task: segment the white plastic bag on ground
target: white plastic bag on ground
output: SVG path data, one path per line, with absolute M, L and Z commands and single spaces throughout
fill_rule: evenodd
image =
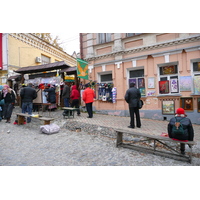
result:
M 53 124 L 48 125 L 44 125 L 40 126 L 40 130 L 42 133 L 51 134 L 59 132 L 60 128 L 59 126 L 53 123 Z

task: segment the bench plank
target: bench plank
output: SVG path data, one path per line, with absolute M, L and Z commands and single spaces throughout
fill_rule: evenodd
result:
M 167 157 L 177 159 L 184 161 L 186 160 L 190 162 L 191 164 L 192 160 L 192 146 L 196 144 L 196 142 L 192 141 L 180 141 L 174 140 L 168 137 L 157 136 L 148 134 L 141 133 L 137 133 L 132 131 L 120 129 L 115 129 L 116 135 L 117 133 L 117 138 L 116 147 L 122 147 L 129 148 L 137 150 L 142 150 L 147 152 L 150 153 Z M 185 155 L 182 154 L 165 142 L 182 143 L 190 145 L 190 149 L 189 156 Z M 132 136 L 143 137 L 141 138 L 146 138 L 148 139 L 136 140 L 132 141 L 128 143 L 124 143 L 123 140 L 123 134 L 128 134 Z M 145 141 L 150 141 L 152 140 L 154 141 L 153 145 L 153 149 L 134 145 L 134 144 Z M 156 142 L 161 144 L 166 147 L 167 147 L 167 150 L 170 150 L 176 153 L 176 154 L 169 152 L 160 151 L 156 149 Z
M 79 110 L 77 109 L 79 108 L 66 107 L 62 107 L 63 110 L 71 111 L 72 112 L 72 116 L 74 119 L 74 112 Z M 68 116 L 69 119 L 70 117 L 70 113 L 69 111 L 67 116 Z M 64 118 L 66 117 L 64 116 L 63 116 Z
M 54 118 L 44 117 L 35 117 L 31 115 L 23 113 L 16 113 L 18 121 L 18 125 L 23 125 L 25 121 L 25 117 L 34 117 L 32 118 L 38 119 L 44 121 L 44 125 L 49 124 L 50 124 L 51 121 L 55 119 Z

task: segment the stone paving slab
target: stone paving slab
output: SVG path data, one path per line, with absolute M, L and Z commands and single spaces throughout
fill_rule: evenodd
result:
M 113 128 L 122 128 L 130 130 L 126 127 L 129 125 L 129 117 L 107 116 L 109 115 L 94 114 L 94 118 L 87 118 L 87 113 L 81 113 L 80 117 L 75 114 L 75 118 L 65 119 L 63 118 L 61 109 L 51 113 L 51 117 L 55 118 L 54 123 L 61 127 L 60 133 L 50 135 L 40 134 L 38 121 L 33 119 L 31 123 L 24 125 L 14 125 L 15 113 L 20 111 L 20 108 L 15 108 L 12 116 L 12 123 L 8 124 L 3 119 L 0 123 L 0 165 L 3 166 L 191 166 L 191 164 L 184 162 L 149 154 L 122 148 L 116 148 L 116 139 L 108 136 L 113 130 Z M 166 132 L 167 121 L 162 121 L 142 119 L 142 128 L 132 129 L 134 131 L 159 135 L 163 132 Z M 200 154 L 199 135 L 200 125 L 194 125 L 195 132 L 197 133 L 195 137 L 198 143 L 194 148 L 194 153 Z M 82 128 L 81 132 L 76 132 L 74 128 L 78 125 L 85 125 L 89 131 L 84 131 Z M 193 160 L 192 166 L 200 166 L 200 160 L 197 155 Z M 48 116 L 48 111 L 42 115 L 44 116 Z M 105 132 L 105 135 L 98 133 L 102 131 Z

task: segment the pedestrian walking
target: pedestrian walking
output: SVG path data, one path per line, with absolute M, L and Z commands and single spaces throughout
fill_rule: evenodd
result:
M 77 111 L 77 115 L 80 116 L 79 101 L 80 96 L 80 92 L 77 90 L 77 86 L 75 84 L 74 86 L 73 84 L 71 93 L 70 97 L 72 101 L 71 106 L 72 107 L 74 107 L 78 109 Z
M 127 127 L 130 128 L 135 128 L 135 124 L 134 115 L 136 116 L 136 124 L 138 128 L 141 128 L 141 123 L 139 110 L 138 103 L 141 97 L 141 95 L 140 90 L 135 87 L 135 83 L 130 83 L 130 87 L 126 92 L 125 96 L 125 100 L 129 105 L 130 121 L 130 126 Z
M 24 113 L 28 112 L 29 115 L 32 115 L 33 104 L 33 100 L 37 98 L 37 94 L 35 89 L 31 86 L 33 86 L 32 83 L 29 83 L 27 86 L 27 87 L 22 88 L 20 92 L 20 95 L 22 103 L 22 113 Z M 30 123 L 31 121 L 31 117 L 27 117 L 27 123 Z
M 15 96 L 14 92 L 8 85 L 4 85 L 2 92 L 1 98 L 5 100 L 4 101 L 5 105 L 4 103 L 3 116 L 5 120 L 6 118 L 6 123 L 10 123 L 10 120 L 14 106 L 15 102 Z
M 88 118 L 92 118 L 93 116 L 93 110 L 92 105 L 94 101 L 95 95 L 95 93 L 93 89 L 91 89 L 89 84 L 86 84 L 85 87 L 86 88 L 83 93 L 83 98 L 82 96 L 84 103 L 85 101 L 86 107 L 86 109 L 88 113 Z
M 194 136 L 194 132 L 193 127 L 191 121 L 187 116 L 185 113 L 185 110 L 182 108 L 178 108 L 176 111 L 175 117 L 171 118 L 168 125 L 168 134 L 170 138 L 177 140 L 186 140 L 193 141 Z M 183 128 L 183 132 L 180 134 L 173 130 L 173 128 L 175 125 L 177 130 L 181 125 Z M 181 153 L 184 154 L 185 154 L 185 144 L 181 143 L 180 148 Z

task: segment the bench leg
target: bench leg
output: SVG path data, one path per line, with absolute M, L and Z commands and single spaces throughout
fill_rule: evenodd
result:
M 118 147 L 121 143 L 122 145 L 123 133 L 121 132 L 117 132 L 117 138 L 116 147 Z
M 49 120 L 45 120 L 44 123 L 44 125 L 49 125 L 50 123 L 50 121 Z
M 17 117 L 18 121 L 18 125 L 23 125 L 25 120 L 25 117 L 23 116 L 18 115 Z

